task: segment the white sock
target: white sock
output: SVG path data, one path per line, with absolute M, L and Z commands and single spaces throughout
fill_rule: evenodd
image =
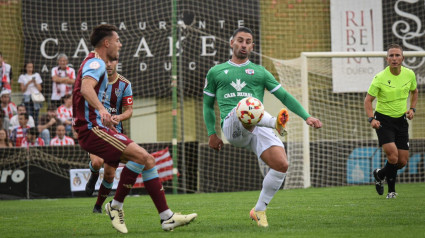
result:
M 264 113 L 263 117 L 259 123 L 256 125 L 262 127 L 266 127 L 274 129 L 276 124 L 276 117 L 271 116 L 268 112 L 264 111 Z
M 255 207 L 255 211 L 265 211 L 268 205 L 274 196 L 281 186 L 286 176 L 286 173 L 279 172 L 275 170 L 271 169 L 270 170 L 265 177 L 263 181 L 263 187 L 260 194 L 259 198 Z
M 173 214 L 173 212 L 169 209 L 168 209 L 164 211 L 159 214 L 161 220 L 166 220 L 170 219 Z
M 116 199 L 113 199 L 111 205 L 112 208 L 116 209 L 121 210 L 123 206 L 123 203 L 115 200 Z

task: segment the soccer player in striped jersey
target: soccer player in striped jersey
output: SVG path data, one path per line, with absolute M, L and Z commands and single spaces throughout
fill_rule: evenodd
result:
M 265 112 L 261 121 L 255 127 L 244 125 L 240 122 L 235 112 L 238 102 L 247 96 L 251 96 L 263 101 L 264 91 L 268 90 L 293 112 L 305 120 L 307 124 L 315 128 L 319 128 L 323 125 L 318 119 L 311 116 L 294 97 L 281 87 L 280 83 L 263 67 L 252 63 L 249 59 L 249 55 L 254 46 L 252 31 L 248 28 L 242 27 L 235 30 L 230 43 L 233 53 L 229 61 L 212 67 L 207 74 L 204 92 L 204 118 L 209 137 L 209 147 L 219 151 L 223 145 L 223 141 L 216 135 L 215 124 L 214 102 L 217 100 L 220 112 L 223 134 L 232 145 L 252 150 L 258 157 L 271 168 L 263 180 L 263 186 L 257 203 L 250 213 L 250 217 L 261 227 L 267 227 L 268 223 L 265 212 L 268 204 L 284 182 L 289 165 L 282 141 L 274 134 L 273 129 L 277 130 L 279 134 L 283 135 L 287 117 L 287 109 L 282 109 L 276 118 Z
M 133 109 L 132 105 L 133 103 L 131 84 L 125 77 L 117 73 L 116 67 L 118 62 L 116 59 L 112 61 L 108 61 L 106 68 L 108 77 L 107 99 L 103 104 L 107 110 L 111 113 L 114 124 L 116 129 L 119 133 L 123 133 L 122 121 L 129 119 L 132 115 Z M 96 203 L 93 209 L 93 213 L 101 213 L 102 209 L 101 207 L 112 189 L 116 168 L 110 166 L 105 164 L 103 180 L 100 187 Z M 90 154 L 90 161 L 89 166 L 91 171 L 91 175 L 86 185 L 85 190 L 87 195 L 91 196 L 95 190 L 95 186 L 99 176 L 99 172 L 104 162 L 102 158 L 93 154 Z
M 73 91 L 73 122 L 74 128 L 77 133 L 80 146 L 85 150 L 102 158 L 107 165 L 116 168 L 121 160 L 127 162 L 121 173 L 120 180 L 113 200 L 105 205 L 105 209 L 111 220 L 113 227 L 122 233 L 128 233 L 124 220 L 123 204 L 125 199 L 135 182 L 139 173 L 143 175 L 145 188 L 151 197 L 159 213 L 163 230 L 170 230 L 189 223 L 197 217 L 196 213 L 185 215 L 173 213 L 167 204 L 164 191 L 155 165 L 154 157 L 124 134 L 117 132 L 114 126 L 114 120 L 104 105 L 107 95 L 108 82 L 105 63 L 118 59 L 119 51 L 122 46 L 115 25 L 103 24 L 94 28 L 90 36 L 90 41 L 94 49 L 83 61 L 78 72 Z
M 50 145 L 54 146 L 73 145 L 75 144 L 74 140 L 72 138 L 65 135 L 66 132 L 65 127 L 63 124 L 60 124 L 56 126 L 56 136 L 52 139 L 50 141 Z

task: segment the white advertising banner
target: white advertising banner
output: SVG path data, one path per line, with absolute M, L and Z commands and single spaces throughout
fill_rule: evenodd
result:
M 164 149 L 150 154 L 155 158 L 155 162 L 158 173 L 159 178 L 161 182 L 167 181 L 173 179 L 173 175 L 176 174 L 179 176 L 177 169 L 173 169 L 173 161 L 168 147 Z M 90 169 L 70 169 L 70 182 L 71 192 L 85 191 L 85 187 L 90 177 L 91 173 Z M 120 177 L 124 164 L 120 164 L 116 171 L 115 175 L 112 189 L 116 189 L 118 185 Z M 139 188 L 144 187 L 142 175 L 139 174 L 133 187 L 134 188 Z M 102 168 L 99 172 L 99 177 L 95 187 L 96 190 L 99 190 L 104 174 L 104 169 Z
M 70 172 L 70 182 L 71 192 L 74 192 L 85 191 L 85 187 L 90 177 L 91 173 L 90 169 L 71 169 Z M 118 167 L 116 171 L 116 175 L 115 176 L 113 185 L 113 189 L 116 189 L 118 185 L 121 172 L 122 172 L 122 167 Z M 100 188 L 101 182 L 102 182 L 104 173 L 104 169 L 102 168 L 99 172 L 99 178 L 95 186 L 96 191 Z
M 383 51 L 383 40 L 382 11 L 381 0 L 331 0 L 331 26 L 332 52 L 351 52 L 374 51 Z M 333 92 L 337 93 L 352 92 L 366 92 L 374 76 L 384 68 L 384 58 L 332 58 Z

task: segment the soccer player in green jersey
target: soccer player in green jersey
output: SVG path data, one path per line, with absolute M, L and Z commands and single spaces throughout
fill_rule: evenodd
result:
M 411 70 L 402 66 L 402 63 L 404 59 L 402 46 L 393 44 L 388 47 L 387 56 L 387 60 L 388 66 L 374 77 L 364 101 L 364 107 L 372 128 L 376 130 L 379 142 L 387 156 L 387 163 L 383 168 L 373 170 L 376 190 L 380 196 L 384 193 L 384 188 L 383 183 L 387 178 L 388 188 L 388 193 L 386 198 L 396 198 L 395 186 L 396 180 L 397 170 L 403 168 L 407 163 L 409 156 L 409 140 L 407 119 L 412 120 L 417 109 L 415 109 L 418 97 L 418 91 L 415 73 Z M 377 101 L 375 113 L 373 111 L 372 103 L 376 97 Z M 410 109 L 407 111 L 407 99 L 410 93 Z
M 234 146 L 250 149 L 271 168 L 264 178 L 262 190 L 256 205 L 250 212 L 250 216 L 261 227 L 268 227 L 265 211 L 267 206 L 284 181 L 289 165 L 282 141 L 274 134 L 273 129 L 277 130 L 279 134 L 283 135 L 287 117 L 287 109 L 282 109 L 276 118 L 265 112 L 261 121 L 255 126 L 244 125 L 238 120 L 235 109 L 239 101 L 246 97 L 251 96 L 263 101 L 264 91 L 266 89 L 277 97 L 286 107 L 305 120 L 307 124 L 315 128 L 319 128 L 323 125 L 320 120 L 311 116 L 292 95 L 282 88 L 279 82 L 265 68 L 250 61 L 249 56 L 254 47 L 252 30 L 243 26 L 234 31 L 230 44 L 233 50 L 232 58 L 226 62 L 212 67 L 207 74 L 204 92 L 204 105 L 203 109 L 204 119 L 208 132 L 210 147 L 219 151 L 223 145 L 223 141 L 217 136 L 215 129 L 215 121 L 214 104 L 216 99 L 220 110 L 221 124 L 224 136 Z

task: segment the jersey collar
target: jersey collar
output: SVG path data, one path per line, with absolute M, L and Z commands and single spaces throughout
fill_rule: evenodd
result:
M 113 84 L 118 80 L 119 76 L 119 75 L 117 72 L 116 77 L 112 82 L 108 81 L 108 84 Z
M 237 64 L 233 62 L 230 60 L 228 60 L 228 63 L 233 66 L 240 67 L 242 67 L 248 65 L 250 62 L 250 60 L 246 61 L 246 62 L 241 64 Z

